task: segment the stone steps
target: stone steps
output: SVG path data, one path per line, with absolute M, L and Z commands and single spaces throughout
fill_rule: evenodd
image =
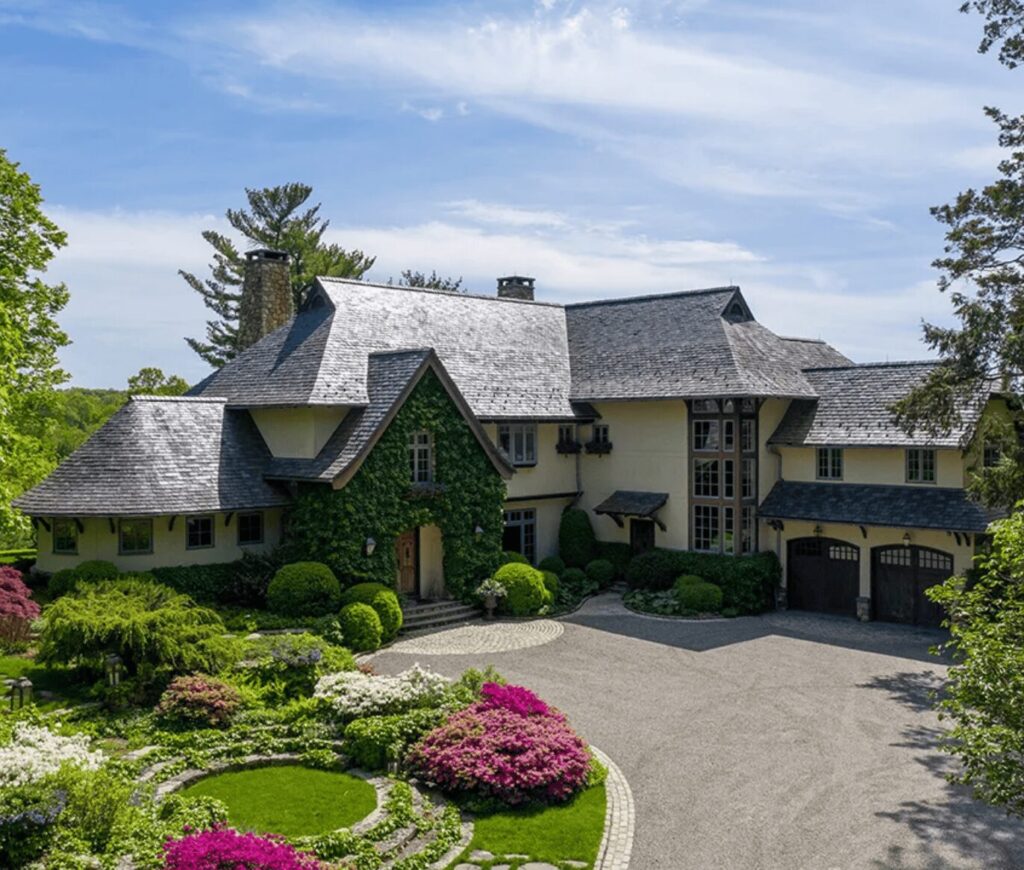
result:
M 404 634 L 443 627 L 447 627 L 476 620 L 481 617 L 481 612 L 478 608 L 455 601 L 448 602 L 435 602 L 410 606 L 403 611 L 403 625 L 400 633 Z

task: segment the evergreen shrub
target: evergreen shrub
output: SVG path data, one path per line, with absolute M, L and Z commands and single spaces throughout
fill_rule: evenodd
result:
M 316 562 L 295 562 L 284 566 L 277 571 L 268 588 L 267 599 L 268 608 L 275 612 L 292 616 L 316 616 L 325 614 L 337 606 L 340 595 L 340 585 L 332 570 L 327 565 Z
M 596 540 L 588 513 L 582 509 L 570 508 L 562 513 L 559 531 L 559 544 L 560 556 L 567 566 L 581 568 L 594 559 L 597 547 Z
M 381 621 L 377 613 L 370 605 L 358 602 L 345 605 L 340 611 L 339 620 L 346 644 L 353 650 L 359 652 L 369 652 L 378 649 L 381 645 L 383 634 L 383 629 Z

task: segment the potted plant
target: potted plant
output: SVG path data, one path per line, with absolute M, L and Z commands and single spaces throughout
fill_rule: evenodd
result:
M 507 596 L 507 591 L 504 586 L 493 578 L 488 578 L 477 588 L 476 593 L 483 601 L 487 619 L 493 619 L 495 610 L 498 603 L 498 599 Z

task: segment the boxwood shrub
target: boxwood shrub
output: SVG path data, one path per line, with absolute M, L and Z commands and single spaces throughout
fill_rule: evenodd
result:
M 573 567 L 574 568 L 567 568 L 561 577 L 560 582 L 566 587 L 578 592 L 584 588 L 588 583 L 588 579 L 586 573 L 581 569 Z
M 675 594 L 681 608 L 702 613 L 717 613 L 722 609 L 723 593 L 721 588 L 711 583 L 701 581 L 694 583 L 677 583 L 674 588 Z
M 745 556 L 730 556 L 657 549 L 636 557 L 631 561 L 627 570 L 627 580 L 631 588 L 655 591 L 668 591 L 680 575 L 696 575 L 720 588 L 723 596 L 723 607 L 734 609 L 740 614 L 759 613 L 774 606 L 774 592 L 781 580 L 781 568 L 774 553 L 768 552 Z
M 514 551 L 503 551 L 501 557 L 501 564 L 529 564 L 529 561 L 526 557 L 519 553 Z
M 613 565 L 610 561 L 603 559 L 595 559 L 588 563 L 585 569 L 585 573 L 588 579 L 597 584 L 599 588 L 604 589 L 610 586 L 615 578 L 615 569 Z
M 539 570 L 551 572 L 560 577 L 566 569 L 566 564 L 559 556 L 550 556 L 541 560 L 537 566 Z
M 551 594 L 553 598 L 557 597 L 559 586 L 559 579 L 557 573 L 550 571 L 542 571 L 543 582 L 545 587 Z
M 560 555 L 567 566 L 583 568 L 596 557 L 596 540 L 588 513 L 582 509 L 570 508 L 562 513 L 559 531 L 559 545 Z
M 336 607 L 340 597 L 340 584 L 329 567 L 319 562 L 297 562 L 282 566 L 274 576 L 268 588 L 267 603 L 270 610 L 286 615 L 299 616 L 310 616 L 323 615 Z
M 624 580 L 627 568 L 633 557 L 632 547 L 627 543 L 597 541 L 597 558 L 611 562 L 615 569 L 615 580 Z
M 403 614 L 397 595 L 394 590 L 380 583 L 370 582 L 356 584 L 343 592 L 341 598 L 342 605 L 358 602 L 370 605 L 377 613 L 382 625 L 384 643 L 396 637 L 403 623 Z
M 359 602 L 354 602 L 343 607 L 340 612 L 339 619 L 345 644 L 354 651 L 361 652 L 370 652 L 379 648 L 382 642 L 383 630 L 380 619 L 376 612 L 370 605 Z
M 535 614 L 545 602 L 545 586 L 542 573 L 531 566 L 517 563 L 503 565 L 495 574 L 493 579 L 507 589 L 507 595 L 500 600 L 504 609 L 516 616 L 523 616 Z

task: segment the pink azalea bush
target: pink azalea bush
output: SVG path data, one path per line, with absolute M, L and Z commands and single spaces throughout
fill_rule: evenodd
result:
M 427 735 L 409 751 L 407 762 L 411 769 L 425 780 L 447 791 L 474 792 L 485 797 L 493 797 L 513 805 L 533 801 L 553 802 L 566 800 L 586 785 L 590 764 L 590 756 L 585 742 L 573 731 L 562 714 L 548 706 L 526 688 L 513 686 L 504 687 L 491 683 L 484 686 L 482 700 L 454 714 L 442 725 Z
M 0 645 L 6 646 L 21 643 L 29 639 L 30 622 L 40 615 L 40 606 L 31 598 L 32 592 L 24 582 L 22 573 L 11 566 L 0 566 Z
M 228 724 L 242 702 L 239 693 L 231 684 L 217 678 L 201 674 L 174 678 L 163 693 L 155 711 L 160 718 L 176 723 L 190 725 L 205 725 L 211 727 L 221 727 Z
M 306 853 L 300 852 L 277 837 L 261 837 L 251 833 L 242 833 L 226 827 L 219 827 L 212 830 L 188 834 L 181 839 L 171 840 L 164 844 L 166 870 L 313 870 L 322 866 L 316 858 Z

